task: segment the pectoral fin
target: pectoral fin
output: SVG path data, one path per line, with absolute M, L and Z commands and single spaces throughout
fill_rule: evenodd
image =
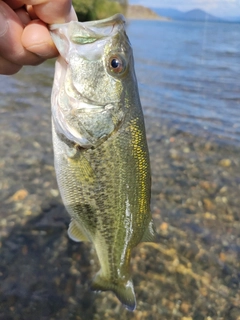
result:
M 82 183 L 92 184 L 95 180 L 95 174 L 90 163 L 84 155 L 85 154 L 81 151 L 77 150 L 76 146 L 75 148 L 70 148 L 66 151 L 67 157 L 68 155 L 68 160 L 72 167 L 77 168 L 76 171 L 79 173 L 74 176 Z
M 85 241 L 89 241 L 89 240 L 77 224 L 75 220 L 72 220 L 70 223 L 68 230 L 68 234 L 69 238 L 73 240 L 74 241 L 78 242 Z
M 146 230 L 145 231 L 141 241 L 144 242 L 155 242 L 156 238 L 155 240 L 156 236 L 153 222 L 153 220 L 151 220 Z

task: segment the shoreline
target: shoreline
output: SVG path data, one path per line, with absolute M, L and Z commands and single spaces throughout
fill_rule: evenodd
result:
M 125 15 L 127 19 L 134 20 L 152 20 L 167 21 L 171 21 L 171 19 L 169 18 L 160 16 L 149 8 L 139 5 L 128 5 L 128 7 L 127 11 Z
M 176 20 L 166 19 L 159 19 L 145 18 L 147 17 L 143 18 L 145 17 L 140 18 L 136 17 L 135 18 L 133 17 L 130 18 L 126 17 L 126 20 L 129 21 L 156 21 L 167 22 L 171 22 Z

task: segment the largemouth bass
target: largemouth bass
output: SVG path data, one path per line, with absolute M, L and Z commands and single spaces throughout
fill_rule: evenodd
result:
M 72 219 L 68 231 L 70 238 L 76 241 L 90 241 L 94 244 L 101 268 L 93 280 L 92 289 L 100 291 L 112 290 L 129 311 L 136 308 L 136 300 L 130 273 L 131 250 L 141 241 L 152 241 L 154 237 L 153 223 L 150 212 L 150 164 L 143 116 L 134 69 L 134 64 L 131 46 L 125 31 L 124 17 L 119 14 L 107 19 L 82 23 L 73 21 L 66 24 L 50 25 L 50 31 L 60 55 L 56 62 L 54 82 L 52 93 L 52 115 L 54 159 L 57 181 L 64 204 Z

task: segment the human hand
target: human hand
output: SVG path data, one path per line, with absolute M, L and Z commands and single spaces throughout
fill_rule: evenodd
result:
M 76 14 L 71 4 L 71 0 L 0 0 L 0 74 L 4 74 L 8 75 L 13 74 L 19 71 L 23 65 L 36 65 L 41 63 L 48 58 L 52 58 L 58 55 L 58 52 L 52 40 L 46 24 L 61 23 L 65 23 L 73 20 L 77 20 Z

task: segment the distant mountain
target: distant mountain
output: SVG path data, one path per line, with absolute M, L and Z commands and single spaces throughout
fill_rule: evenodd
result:
M 170 8 L 150 8 L 154 11 L 161 16 L 170 17 L 168 18 L 174 19 L 183 14 L 185 12 L 180 11 L 176 9 Z
M 216 17 L 210 14 L 203 10 L 199 9 L 189 10 L 191 11 L 185 12 L 181 12 L 181 11 L 169 8 L 168 9 L 164 8 L 152 8 L 155 12 L 161 15 L 171 18 L 175 20 L 197 21 L 215 21 L 215 22 L 219 21 L 223 21 L 223 19 Z
M 222 19 L 214 16 L 200 9 L 193 9 L 195 10 L 191 10 L 178 17 L 179 20 L 183 20 L 200 21 L 222 21 Z

